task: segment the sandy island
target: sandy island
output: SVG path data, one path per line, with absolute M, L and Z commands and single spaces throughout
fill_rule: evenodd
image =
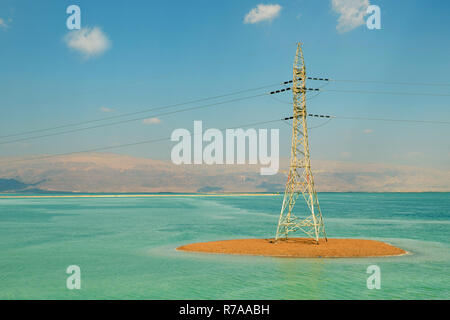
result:
M 364 257 L 389 256 L 402 255 L 407 253 L 406 251 L 383 242 L 374 240 L 352 239 L 330 239 L 326 242 L 321 239 L 317 245 L 312 239 L 302 238 L 291 238 L 287 240 L 280 240 L 275 243 L 273 239 L 246 239 L 230 240 L 196 243 L 185 245 L 177 248 L 177 250 L 195 252 L 226 254 L 253 255 L 281 257 L 316 258 Z

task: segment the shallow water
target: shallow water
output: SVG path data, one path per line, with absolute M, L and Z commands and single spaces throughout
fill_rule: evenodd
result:
M 176 246 L 193 242 L 238 238 L 273 237 L 282 200 L 281 196 L 108 198 L 66 198 L 0 199 L 0 298 L 7 299 L 283 299 L 449 299 L 450 282 L 448 275 L 450 264 L 449 244 L 450 218 L 450 193 L 371 194 L 363 193 L 320 193 L 319 197 L 329 237 L 369 238 L 386 241 L 409 251 L 411 255 L 382 258 L 324 259 L 301 259 L 191 253 L 175 251 Z M 77 264 L 81 269 L 81 290 L 67 290 L 66 285 L 66 267 Z M 367 267 L 375 264 L 381 268 L 381 289 L 368 290 L 366 285 Z

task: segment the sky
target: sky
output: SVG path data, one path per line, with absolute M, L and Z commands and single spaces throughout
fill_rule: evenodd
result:
M 387 0 L 253 1 L 129 1 L 1 0 L 0 8 L 0 137 L 0 157 L 22 156 L 63 153 L 166 137 L 177 128 L 193 129 L 193 120 L 202 120 L 204 128 L 232 128 L 255 122 L 278 119 L 292 114 L 291 93 L 259 97 L 192 111 L 168 115 L 152 112 L 135 116 L 148 118 L 118 125 L 6 144 L 7 135 L 107 117 L 279 83 L 292 78 L 292 66 L 297 42 L 302 41 L 307 74 L 312 77 L 325 77 L 340 80 L 365 80 L 400 82 L 438 83 L 448 85 L 404 85 L 340 82 L 332 82 L 322 89 L 377 91 L 412 93 L 450 94 L 450 44 L 449 3 L 445 1 Z M 398 164 L 450 169 L 450 125 L 335 119 L 327 123 L 322 119 L 309 119 L 311 159 Z M 307 103 L 308 112 L 346 117 L 364 117 L 397 119 L 450 121 L 450 96 L 371 94 L 325 91 Z M 169 159 L 174 142 L 167 141 L 115 149 L 108 151 L 155 159 Z M 262 125 L 262 128 L 280 128 L 280 156 L 289 156 L 291 129 L 285 122 Z M 381 29 L 367 29 L 365 9 L 369 4 L 379 6 L 381 14 Z M 66 23 L 70 15 L 65 10 L 71 5 L 78 5 L 81 11 L 81 30 L 69 30 Z M 309 81 L 306 86 L 317 88 L 325 83 Z M 265 92 L 261 90 L 241 94 L 238 98 Z M 207 103 L 198 103 L 176 109 L 198 106 Z

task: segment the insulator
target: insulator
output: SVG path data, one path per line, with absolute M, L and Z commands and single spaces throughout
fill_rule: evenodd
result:
M 326 78 L 321 78 L 311 77 L 307 77 L 307 79 L 313 80 L 326 81 L 330 81 L 330 79 Z

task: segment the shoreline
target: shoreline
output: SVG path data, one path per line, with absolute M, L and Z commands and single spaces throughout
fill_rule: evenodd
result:
M 0 194 L 0 199 L 30 198 L 127 198 L 160 197 L 216 197 L 239 196 L 277 196 L 281 194 L 275 193 L 237 193 L 229 194 L 225 193 L 223 194 L 104 194 L 100 195 L 96 194 L 88 195 L 90 194 L 83 194 L 79 195 L 75 194 L 67 195 L 14 195 L 8 196 Z
M 312 259 L 324 258 L 331 259 L 347 259 L 352 258 L 356 259 L 373 258 L 378 258 L 399 257 L 413 254 L 410 252 L 405 250 L 405 252 L 403 253 L 391 255 L 367 256 L 360 256 L 348 257 L 338 256 L 316 257 L 304 257 L 293 255 L 273 255 L 255 254 L 233 253 L 226 253 L 227 255 L 238 256 L 246 256 L 276 258 L 285 258 Z M 209 252 L 191 251 L 180 249 L 179 247 L 174 249 L 175 251 L 184 252 L 194 253 L 198 253 L 212 255 L 222 255 L 225 253 L 213 252 Z
M 155 197 L 221 197 L 244 196 L 280 196 L 284 195 L 284 192 L 254 192 L 256 193 L 248 192 L 224 193 L 107 193 L 101 194 L 95 193 L 91 194 L 87 193 L 78 193 L 62 192 L 60 194 L 56 191 L 48 194 L 37 194 L 33 195 L 32 193 L 27 194 L 13 193 L 0 193 L 0 199 L 34 198 L 129 198 L 136 197 L 134 198 Z M 379 192 L 375 191 L 367 192 L 361 192 L 345 191 L 333 192 L 319 192 L 319 194 L 405 194 L 428 193 L 450 193 L 449 191 L 416 191 L 394 192 Z

